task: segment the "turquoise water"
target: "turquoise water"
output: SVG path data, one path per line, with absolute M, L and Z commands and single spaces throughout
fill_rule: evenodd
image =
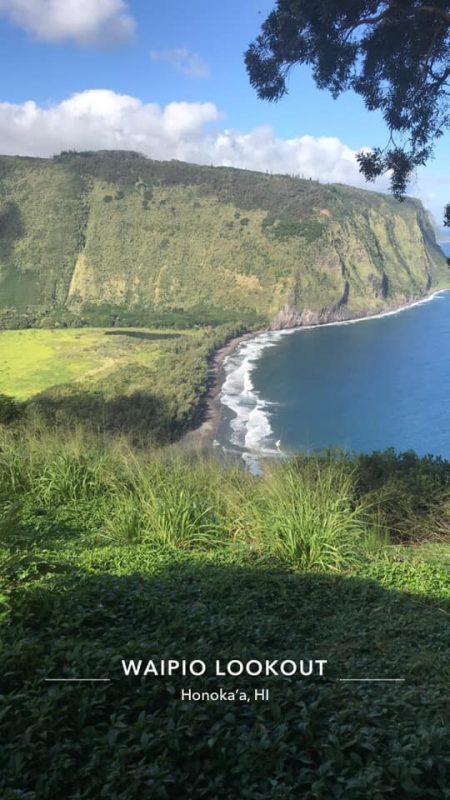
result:
M 432 300 L 392 315 L 360 322 L 265 335 L 243 346 L 226 365 L 227 374 L 222 393 L 224 411 L 218 437 L 220 444 L 245 454 L 308 451 L 331 447 L 361 452 L 394 447 L 400 451 L 414 448 L 419 454 L 435 453 L 450 458 L 450 291 L 439 295 Z

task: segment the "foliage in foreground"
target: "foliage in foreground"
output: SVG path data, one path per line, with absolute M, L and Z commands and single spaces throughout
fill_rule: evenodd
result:
M 18 530 L 23 532 L 29 547 L 41 544 L 60 532 L 63 540 L 65 524 L 84 534 L 121 544 L 142 544 L 187 549 L 239 544 L 255 552 L 283 558 L 302 569 L 345 569 L 374 548 L 389 544 L 431 542 L 448 543 L 450 534 L 450 463 L 438 457 L 420 457 L 412 452 L 398 455 L 392 450 L 370 455 L 351 456 L 330 452 L 314 457 L 300 457 L 267 465 L 259 479 L 243 470 L 237 462 L 227 462 L 193 453 L 182 456 L 168 451 L 134 450 L 125 436 L 112 438 L 94 436 L 82 428 L 53 430 L 41 424 L 0 428 L 0 500 L 6 527 L 11 526 L 10 543 L 12 547 Z
M 86 549 L 77 556 L 69 549 L 45 563 L 31 564 L 12 575 L 2 625 L 4 642 L 2 724 L 6 745 L 1 783 L 5 800 L 50 800 L 90 798 L 133 800 L 138 797 L 236 800 L 286 799 L 298 794 L 308 800 L 368 800 L 448 797 L 450 762 L 447 702 L 449 630 L 441 607 L 448 602 L 448 580 L 439 569 L 393 561 L 383 565 L 390 588 L 370 565 L 353 577 L 294 573 L 276 564 L 258 563 L 236 551 L 196 554 L 157 552 L 143 546 Z M 326 678 L 295 679 L 215 678 L 212 669 L 215 659 L 328 659 Z M 205 679 L 124 678 L 120 660 L 171 658 L 203 659 L 209 667 Z M 270 688 L 269 702 L 182 702 L 181 689 L 215 691 L 220 684 L 225 690 Z M 377 685 L 342 683 L 340 677 L 373 676 L 404 676 L 405 683 Z M 110 677 L 108 684 L 48 684 L 45 677 Z M 421 594 L 405 593 L 399 583 L 418 578 Z M 425 596 L 439 588 L 439 602 L 431 605 Z
M 3 643 L 0 724 L 6 746 L 1 757 L 0 795 L 7 800 L 134 800 L 138 797 L 234 800 L 286 800 L 296 795 L 309 800 L 376 800 L 449 797 L 450 769 L 448 682 L 450 583 L 448 567 L 421 559 L 421 548 L 396 548 L 400 501 L 416 521 L 414 540 L 449 542 L 442 524 L 437 532 L 432 525 L 445 517 L 450 479 L 448 462 L 389 452 L 349 459 L 329 455 L 274 465 L 259 479 L 243 472 L 239 466 L 200 458 L 178 458 L 132 451 L 125 440 L 100 440 L 80 431 L 62 438 L 59 432 L 3 429 L 0 440 L 1 564 L 0 637 Z M 215 678 L 214 661 L 233 659 L 328 659 L 325 678 Z M 201 659 L 209 666 L 204 678 L 124 678 L 121 659 L 157 660 L 170 658 Z M 227 690 L 270 688 L 269 702 L 191 702 L 180 699 L 181 688 L 214 692 L 220 685 Z M 46 677 L 109 677 L 110 683 L 47 683 Z M 340 678 L 404 677 L 402 684 L 356 684 Z
M 356 496 L 352 471 L 348 465 L 330 461 L 324 464 L 313 460 L 304 464 L 282 464 L 268 471 L 262 480 L 244 473 L 239 466 L 220 465 L 219 461 L 137 453 L 130 448 L 125 439 L 99 445 L 99 440 L 88 436 L 80 430 L 67 437 L 63 447 L 59 433 L 43 429 L 38 432 L 3 432 L 0 448 L 0 495 L 3 499 L 5 513 L 15 517 L 31 543 L 45 541 L 49 530 L 57 530 L 61 518 L 77 520 L 76 526 L 120 544 L 144 544 L 188 549 L 239 543 L 261 553 L 276 554 L 305 569 L 327 568 L 337 570 L 351 563 L 374 531 L 376 521 L 367 504 Z M 80 506 L 84 508 L 85 519 L 80 518 Z M 17 532 L 12 530 L 11 543 Z

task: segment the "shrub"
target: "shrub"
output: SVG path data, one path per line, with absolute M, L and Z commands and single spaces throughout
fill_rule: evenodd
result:
M 410 541 L 416 539 L 423 539 L 448 537 L 450 530 L 450 463 L 443 458 L 429 455 L 422 458 L 412 451 L 397 454 L 393 448 L 384 451 L 356 456 L 356 489 L 360 497 L 366 495 L 378 507 L 381 518 L 395 541 Z
M 7 424 L 18 418 L 20 414 L 20 407 L 17 401 L 13 398 L 7 395 L 0 394 L 0 424 Z

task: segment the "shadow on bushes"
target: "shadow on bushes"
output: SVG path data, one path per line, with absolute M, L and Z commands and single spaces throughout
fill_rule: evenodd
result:
M 14 398 L 8 395 L 0 394 L 0 424 L 9 424 L 19 419 L 22 413 L 22 405 Z
M 381 524 L 385 526 L 393 542 L 402 543 L 427 540 L 450 541 L 450 461 L 434 455 L 419 456 L 414 450 L 398 453 L 392 447 L 382 451 L 376 451 L 366 454 L 349 454 L 342 451 L 326 451 L 315 456 L 320 463 L 338 462 L 347 466 L 353 477 L 356 498 L 365 500 L 379 511 Z M 309 460 L 309 456 L 297 455 L 292 460 L 293 467 L 302 470 Z
M 448 541 L 450 536 L 450 462 L 439 456 L 420 456 L 413 451 L 397 453 L 392 447 L 382 452 L 360 455 L 356 458 L 357 476 L 356 488 L 358 492 L 370 495 L 378 502 L 383 517 L 389 528 L 393 540 L 399 542 L 419 541 L 429 539 Z
M 154 557 L 147 548 L 119 549 L 90 554 L 89 574 L 73 570 L 72 574 L 52 575 L 46 587 L 42 581 L 12 588 L 10 616 L 4 626 L 3 679 L 7 712 L 2 723 L 10 764 L 4 772 L 2 797 L 51 800 L 105 797 L 130 800 L 140 797 L 233 800 L 286 800 L 290 798 L 364 800 L 445 797 L 450 775 L 450 744 L 448 738 L 448 658 L 450 633 L 441 610 L 411 595 L 385 590 L 372 580 L 328 575 L 297 575 L 266 566 L 239 566 L 174 555 Z M 215 677 L 214 661 L 328 659 L 325 678 Z M 206 661 L 208 673 L 202 677 L 123 677 L 121 659 L 159 660 L 168 658 Z M 179 699 L 181 690 L 216 691 L 220 688 L 247 691 L 252 701 L 191 702 Z M 110 683 L 45 683 L 47 677 L 109 677 Z M 338 678 L 405 677 L 404 683 L 343 683 Z M 253 701 L 253 691 L 264 687 L 270 690 L 269 701 Z M 107 569 L 120 572 L 126 559 L 128 575 L 101 574 Z
M 56 390 L 54 396 L 42 395 L 35 398 L 28 404 L 28 408 L 42 417 L 48 424 L 71 425 L 83 424 L 88 429 L 98 433 L 124 434 L 129 437 L 133 444 L 161 444 L 171 441 L 184 430 L 183 424 L 174 419 L 174 413 L 168 401 L 161 397 L 147 392 L 135 392 L 130 394 L 107 399 L 102 392 L 76 392 L 68 391 L 58 394 Z
M 105 336 L 125 336 L 133 338 L 148 340 L 165 340 L 177 338 L 183 335 L 182 333 L 150 333 L 143 331 L 128 331 L 124 328 L 119 330 L 113 330 L 105 331 Z

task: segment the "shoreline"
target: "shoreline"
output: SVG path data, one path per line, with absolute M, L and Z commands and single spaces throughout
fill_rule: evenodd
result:
M 208 371 L 208 389 L 199 404 L 199 421 L 197 425 L 188 431 L 176 442 L 168 447 L 176 447 L 201 449 L 206 452 L 211 451 L 213 444 L 213 439 L 220 423 L 221 415 L 221 404 L 219 399 L 223 383 L 223 369 L 226 359 L 234 353 L 240 345 L 266 333 L 275 333 L 288 335 L 297 331 L 308 330 L 315 328 L 352 324 L 394 315 L 431 301 L 441 294 L 450 290 L 443 288 L 435 291 L 409 303 L 390 308 L 388 310 L 358 317 L 352 317 L 342 320 L 329 321 L 276 329 L 270 327 L 246 333 L 232 339 L 217 350 L 211 360 Z
M 215 352 L 210 362 L 208 372 L 208 387 L 199 404 L 199 421 L 197 425 L 188 431 L 176 442 L 168 447 L 180 447 L 189 449 L 193 447 L 200 449 L 210 450 L 212 446 L 212 440 L 220 422 L 221 414 L 221 408 L 219 397 L 222 386 L 222 375 L 224 364 L 227 358 L 233 354 L 240 345 L 268 331 L 268 328 L 248 332 L 233 338 Z

